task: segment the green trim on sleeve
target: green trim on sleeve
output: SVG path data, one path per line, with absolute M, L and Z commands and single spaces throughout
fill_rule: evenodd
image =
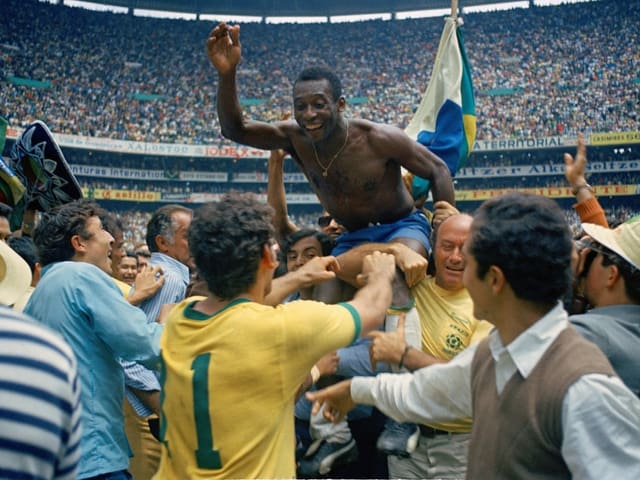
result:
M 360 316 L 357 310 L 351 304 L 344 302 L 336 304 L 342 306 L 348 310 L 351 314 L 353 318 L 355 325 L 355 334 L 353 339 L 351 343 L 353 344 L 359 337 L 361 333 L 362 329 L 361 320 Z

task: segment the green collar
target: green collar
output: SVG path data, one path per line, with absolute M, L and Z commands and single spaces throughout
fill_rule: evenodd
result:
M 184 310 L 184 317 L 188 319 L 201 321 L 206 320 L 210 318 L 219 314 L 227 309 L 239 304 L 251 302 L 251 300 L 244 298 L 239 298 L 230 302 L 226 305 L 212 314 L 210 315 L 194 310 L 194 306 L 198 301 L 198 300 L 188 303 Z

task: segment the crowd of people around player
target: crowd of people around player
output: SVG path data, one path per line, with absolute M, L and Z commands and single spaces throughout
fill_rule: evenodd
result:
M 271 154 L 268 207 L 252 194 L 232 192 L 196 210 L 168 204 L 149 214 L 108 212 L 87 198 L 61 204 L 35 218 L 27 213 L 19 231 L 9 229 L 10 208 L 0 208 L 0 253 L 5 269 L 0 276 L 0 343 L 5 354 L 0 360 L 2 421 L 12 425 L 1 432 L 0 473 L 55 479 L 87 479 L 244 478 L 478 478 L 505 470 L 510 478 L 526 478 L 533 471 L 551 474 L 559 469 L 578 476 L 596 471 L 599 479 L 639 473 L 640 458 L 630 442 L 640 433 L 640 385 L 637 380 L 640 301 L 640 221 L 619 208 L 611 224 L 586 181 L 586 148 L 582 139 L 575 156 L 565 155 L 565 180 L 576 196 L 576 224 L 567 229 L 567 218 L 553 201 L 540 196 L 513 193 L 487 201 L 471 216 L 442 201 L 431 214 L 433 251 L 428 260 L 395 239 L 386 244 L 366 244 L 338 253 L 341 238 L 351 235 L 326 212 L 309 227 L 291 222 L 280 191 L 283 154 Z M 514 359 L 537 350 L 539 368 L 496 385 L 501 397 L 514 405 L 491 414 L 493 391 L 474 381 L 476 374 L 495 382 L 495 374 L 481 370 L 499 341 L 512 343 Z M 525 442 L 507 427 L 514 422 L 533 422 L 543 427 L 552 390 L 563 432 L 552 451 L 533 432 Z M 339 273 L 342 280 L 359 273 L 367 278 L 348 303 L 332 305 L 308 301 Z M 411 304 L 396 307 L 392 285 L 396 264 L 411 287 Z M 482 293 L 488 275 L 509 275 L 510 286 Z M 475 269 L 485 256 L 495 262 L 483 276 Z M 502 319 L 496 306 L 506 301 L 514 303 Z M 525 414 L 519 394 L 536 400 Z M 509 336 L 511 328 L 530 315 L 534 319 Z M 37 390 L 21 386 L 38 376 Z M 537 456 L 516 454 L 538 448 Z M 360 328 L 369 335 L 354 342 Z M 483 408 L 471 406 L 470 394 Z M 289 428 L 295 411 L 295 431 Z
M 474 212 L 462 213 L 455 206 L 455 185 L 447 160 L 394 126 L 413 110 L 405 90 L 386 83 L 385 74 L 412 88 L 420 82 L 408 72 L 425 63 L 404 52 L 425 40 L 426 51 L 437 43 L 403 27 L 421 21 L 391 24 L 393 41 L 373 33 L 378 24 L 336 25 L 304 50 L 290 38 L 310 40 L 321 26 L 242 27 L 219 23 L 208 34 L 205 54 L 182 46 L 199 44 L 200 25 L 178 22 L 172 30 L 152 28 L 165 22 L 101 15 L 36 4 L 21 17 L 24 2 L 9 1 L 12 20 L 3 66 L 20 78 L 42 78 L 44 70 L 62 72 L 51 88 L 70 102 L 62 107 L 39 88 L 27 102 L 1 92 L 3 107 L 22 121 L 44 117 L 56 131 L 145 139 L 206 140 L 208 135 L 269 151 L 266 203 L 253 194 L 231 191 L 196 209 L 171 202 L 149 213 L 112 213 L 85 197 L 45 124 L 36 121 L 19 136 L 0 174 L 0 426 L 0 477 L 115 480 L 234 478 L 630 478 L 640 477 L 640 348 L 640 219 L 624 208 L 606 213 L 598 201 L 587 167 L 587 143 L 581 132 L 590 128 L 638 129 L 629 100 L 637 92 L 612 59 L 581 63 L 565 38 L 569 27 L 580 47 L 607 50 L 613 41 L 599 26 L 610 15 L 633 36 L 634 3 L 607 2 L 611 12 L 582 5 L 567 11 L 535 10 L 525 17 L 529 25 L 542 22 L 553 48 L 537 56 L 536 32 L 519 35 L 507 22 L 525 21 L 518 13 L 498 14 L 483 26 L 487 66 L 480 88 L 522 89 L 531 109 L 515 114 L 510 102 L 479 104 L 479 121 L 486 137 L 577 132 L 577 151 L 564 153 L 564 186 L 575 196 L 574 218 L 543 195 L 512 192 L 484 201 Z M 284 177 L 286 155 L 293 157 L 325 211 L 308 226 L 288 215 Z M 370 96 L 385 90 L 399 116 L 385 118 L 385 107 L 359 111 L 374 121 L 352 115 L 344 94 Z M 580 86 L 586 77 L 595 88 L 579 107 L 588 117 L 580 117 L 559 92 Z M 169 103 L 132 101 L 123 83 L 172 97 Z M 237 102 L 238 90 L 247 98 L 265 94 L 264 83 L 272 86 L 269 113 Z M 342 55 L 333 69 L 318 65 L 300 70 L 293 81 L 289 70 L 323 57 L 324 51 Z M 78 27 L 28 38 L 18 30 L 66 23 Z M 339 39 L 341 34 L 372 43 L 366 54 Z M 621 63 L 638 61 L 624 44 L 614 50 Z M 72 48 L 87 68 L 71 66 L 66 48 Z M 336 68 L 353 81 L 343 90 Z M 85 41 L 87 26 L 103 41 Z M 188 70 L 184 77 L 174 76 L 173 63 Z M 114 51 L 127 52 L 121 63 L 111 61 Z M 280 115 L 292 101 L 293 119 Z M 200 114 L 180 102 L 188 97 Z M 368 77 L 357 70 L 365 64 L 372 70 Z M 552 63 L 565 50 L 566 63 Z M 544 71 L 549 82 L 533 82 Z M 429 190 L 434 206 L 424 208 Z
M 142 211 L 122 211 L 112 210 L 112 212 L 122 223 L 125 226 L 124 231 L 125 248 L 128 250 L 136 250 L 136 247 L 145 244 L 146 224 L 153 213 Z M 606 208 L 607 220 L 610 225 L 616 226 L 640 214 L 640 212 L 628 208 L 624 206 Z M 292 221 L 303 229 L 310 229 L 317 228 L 318 224 L 318 220 L 321 216 L 321 212 L 315 212 L 313 213 L 302 213 L 289 215 Z M 580 229 L 580 220 L 574 209 L 568 209 L 564 211 L 565 217 L 572 231 L 578 233 Z

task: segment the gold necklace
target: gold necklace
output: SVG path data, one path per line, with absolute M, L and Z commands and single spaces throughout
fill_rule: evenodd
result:
M 330 160 L 326 167 L 320 162 L 317 151 L 313 142 L 311 143 L 314 153 L 316 162 L 323 171 L 322 173 L 323 177 L 327 177 L 327 173 L 329 169 L 334 162 L 342 152 L 346 146 L 348 142 L 349 136 L 349 121 L 347 118 L 346 123 L 346 135 L 344 143 L 334 156 Z

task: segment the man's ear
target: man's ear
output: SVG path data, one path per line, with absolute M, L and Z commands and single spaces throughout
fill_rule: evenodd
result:
M 342 96 L 338 99 L 337 103 L 337 107 L 339 112 L 344 112 L 344 111 L 346 108 L 346 100 L 344 96 Z
M 278 263 L 277 254 L 272 247 L 266 244 L 262 248 L 262 256 L 261 260 L 268 268 L 273 269 L 277 268 Z
M 160 235 L 156 235 L 155 240 L 156 245 L 160 253 L 165 253 L 168 249 L 168 247 L 169 243 L 164 236 Z
M 496 295 L 500 293 L 503 290 L 506 283 L 506 279 L 503 272 L 498 266 L 492 265 L 487 273 L 490 284 L 491 289 L 493 294 Z
M 607 272 L 606 281 L 607 287 L 611 288 L 621 277 L 620 271 L 617 265 L 613 264 L 605 266 Z
M 77 234 L 72 236 L 70 240 L 71 244 L 71 245 L 76 253 L 82 253 L 86 252 L 86 248 L 83 243 L 81 236 Z

